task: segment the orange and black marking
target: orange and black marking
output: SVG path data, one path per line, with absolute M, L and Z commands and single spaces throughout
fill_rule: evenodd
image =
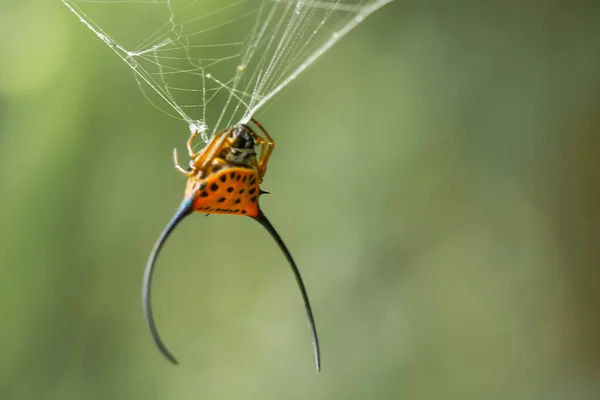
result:
M 182 203 L 155 243 L 146 266 L 143 285 L 143 303 L 145 315 L 152 337 L 163 355 L 175 364 L 179 363 L 167 348 L 160 336 L 153 317 L 150 298 L 153 273 L 156 259 L 165 241 L 181 220 L 194 212 L 209 214 L 233 214 L 251 217 L 262 225 L 270 234 L 284 254 L 291 267 L 302 296 L 312 336 L 316 367 L 319 372 L 321 365 L 319 343 L 314 319 L 307 292 L 299 271 L 293 258 L 286 245 L 259 207 L 259 195 L 266 193 L 260 188 L 274 144 L 273 140 L 260 124 L 252 118 L 252 122 L 259 127 L 265 137 L 259 136 L 248 125 L 242 124 L 216 134 L 203 150 L 194 153 L 193 142 L 199 132 L 193 132 L 187 143 L 187 149 L 191 160 L 189 170 L 184 169 L 179 165 L 176 152 L 174 152 L 175 168 L 188 177 L 184 198 Z M 257 157 L 255 148 L 260 145 L 260 153 Z
M 235 167 L 228 167 L 220 169 L 217 173 L 209 173 L 207 179 L 200 180 L 192 183 L 189 187 L 186 197 L 194 195 L 195 199 L 193 203 L 193 209 L 199 211 L 207 213 L 224 214 L 233 214 L 244 215 L 255 217 L 259 215 L 258 198 L 261 193 L 255 171 L 250 169 Z

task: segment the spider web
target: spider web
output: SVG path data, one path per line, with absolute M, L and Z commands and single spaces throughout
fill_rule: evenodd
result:
M 393 0 L 343 0 L 328 1 L 306 0 L 61 0 L 79 19 L 128 64 L 145 96 L 159 109 L 167 114 L 186 121 L 192 131 L 198 131 L 206 143 L 209 135 L 238 123 L 245 123 L 262 107 L 345 35 L 372 13 Z

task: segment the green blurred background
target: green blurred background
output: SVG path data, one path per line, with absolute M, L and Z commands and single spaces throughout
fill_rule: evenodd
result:
M 1 0 L 0 17 L 0 399 L 600 399 L 600 277 L 599 266 L 600 179 L 600 4 L 596 1 L 437 1 L 395 2 L 374 14 L 332 49 L 258 116 L 278 143 L 263 187 L 272 193 L 261 205 L 295 255 L 311 295 L 323 351 L 323 373 L 316 375 L 301 301 L 285 259 L 263 229 L 252 220 L 232 216 L 190 217 L 177 229 L 160 257 L 153 293 L 156 317 L 164 339 L 182 363 L 177 369 L 160 357 L 145 327 L 140 297 L 143 268 L 151 246 L 181 200 L 185 181 L 172 167 L 171 148 L 182 147 L 189 133 L 184 123 L 165 117 L 144 99 L 128 67 L 56 0 Z

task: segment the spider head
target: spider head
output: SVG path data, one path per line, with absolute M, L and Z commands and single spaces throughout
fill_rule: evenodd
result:
M 240 124 L 234 128 L 231 134 L 231 138 L 233 142 L 229 148 L 229 150 L 225 156 L 227 162 L 238 165 L 248 165 L 256 155 L 254 150 L 255 144 L 254 133 L 250 127 L 244 124 Z
M 253 130 L 249 126 L 244 124 L 240 124 L 235 127 L 232 133 L 232 138 L 235 142 L 231 147 L 239 150 L 245 150 L 254 149 L 255 145 L 255 141 L 253 135 Z

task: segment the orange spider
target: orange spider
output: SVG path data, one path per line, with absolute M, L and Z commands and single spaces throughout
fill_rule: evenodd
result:
M 194 212 L 201 212 L 207 214 L 233 214 L 249 216 L 265 227 L 285 255 L 293 271 L 303 299 L 312 336 L 316 368 L 320 372 L 320 351 L 315 323 L 307 292 L 298 269 L 289 251 L 280 236 L 259 207 L 259 196 L 264 193 L 260 188 L 274 144 L 272 138 L 253 117 L 252 122 L 264 133 L 266 139 L 256 134 L 248 125 L 242 124 L 216 134 L 204 149 L 198 152 L 193 151 L 193 141 L 199 132 L 193 132 L 187 143 L 187 148 L 190 159 L 190 169 L 186 170 L 178 164 L 176 149 L 174 153 L 175 168 L 188 177 L 184 200 L 171 220 L 161 234 L 153 248 L 146 266 L 143 284 L 143 303 L 145 315 L 152 336 L 161 353 L 174 364 L 179 364 L 161 339 L 154 321 L 151 306 L 151 284 L 155 261 L 166 239 L 182 219 Z M 257 160 L 255 149 L 259 144 L 262 148 Z

